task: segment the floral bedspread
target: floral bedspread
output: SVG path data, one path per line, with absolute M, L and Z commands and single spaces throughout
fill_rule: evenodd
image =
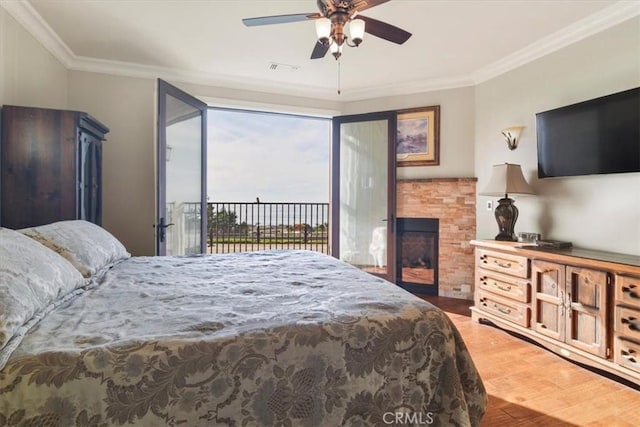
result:
M 144 426 L 266 426 L 479 425 L 487 401 L 484 387 L 458 331 L 443 312 L 398 287 L 330 257 L 307 251 L 268 251 L 251 253 L 188 257 L 135 257 L 120 263 L 103 276 L 99 284 L 52 311 L 29 332 L 0 373 L 0 426 L 99 426 L 132 424 Z

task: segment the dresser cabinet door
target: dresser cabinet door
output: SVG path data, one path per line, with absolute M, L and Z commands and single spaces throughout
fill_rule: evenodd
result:
M 607 288 L 609 281 L 608 273 L 591 269 L 566 266 L 566 293 L 565 297 L 566 311 L 566 343 L 598 356 L 607 358 L 606 321 Z
M 537 260 L 534 260 L 532 264 L 532 284 L 533 288 L 532 297 L 533 302 L 532 327 L 535 331 L 560 341 L 564 341 L 565 335 L 565 330 L 564 317 L 565 311 L 564 300 L 565 266 L 558 264 Z

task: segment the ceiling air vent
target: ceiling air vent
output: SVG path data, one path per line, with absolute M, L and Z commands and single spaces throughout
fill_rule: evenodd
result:
M 297 71 L 300 67 L 296 65 L 292 65 L 280 63 L 272 62 L 269 65 L 269 69 L 272 71 L 287 71 L 292 72 Z

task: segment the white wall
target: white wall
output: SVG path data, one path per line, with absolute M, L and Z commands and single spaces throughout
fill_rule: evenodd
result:
M 434 91 L 406 96 L 389 97 L 348 103 L 343 104 L 341 111 L 344 115 L 380 111 L 397 110 L 427 106 L 440 105 L 440 165 L 436 166 L 410 167 L 400 167 L 397 171 L 397 179 L 474 177 L 474 127 L 475 115 L 474 87 L 464 87 L 454 89 Z
M 640 255 L 640 173 L 635 173 L 555 178 L 538 180 L 535 123 L 535 113 L 635 87 L 640 86 L 640 18 L 636 17 L 617 26 L 486 82 L 476 86 L 475 103 L 476 120 L 475 133 L 475 167 L 480 193 L 487 183 L 492 165 L 506 162 L 520 164 L 527 180 L 536 191 L 537 196 L 514 196 L 520 214 L 515 231 L 540 232 L 544 237 L 572 241 L 574 245 L 593 249 Z M 478 196 L 477 234 L 479 238 L 493 238 L 498 231 L 493 212 L 485 210 L 485 202 L 496 198 Z M 517 151 L 509 151 L 500 130 L 515 123 L 525 126 Z
M 14 105 L 33 106 L 49 108 L 66 108 L 67 104 L 68 70 L 56 59 L 0 6 L 0 105 Z
M 71 71 L 70 75 L 69 94 L 69 104 L 70 108 L 87 112 L 109 127 L 110 131 L 106 136 L 107 140 L 103 146 L 103 226 L 117 237 L 133 255 L 153 255 L 155 251 L 154 229 L 155 217 L 155 170 L 156 82 L 151 79 L 132 78 L 85 72 Z

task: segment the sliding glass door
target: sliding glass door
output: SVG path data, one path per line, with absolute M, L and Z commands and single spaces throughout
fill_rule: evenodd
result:
M 207 105 L 199 100 L 164 81 L 158 80 L 158 107 L 157 196 L 158 208 L 156 226 L 156 254 L 161 255 L 181 255 L 204 252 L 206 248 L 206 131 Z
M 361 269 L 395 282 L 394 248 L 395 208 L 395 141 L 396 117 L 395 113 L 375 113 L 363 115 L 335 117 L 333 122 L 332 161 L 332 197 L 331 239 L 332 255 Z

